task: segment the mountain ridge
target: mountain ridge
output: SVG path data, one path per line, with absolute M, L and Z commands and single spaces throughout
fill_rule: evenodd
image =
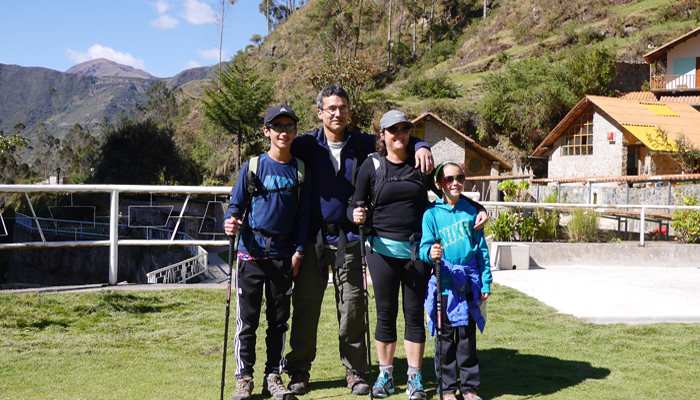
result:
M 83 75 L 100 77 L 107 76 L 134 77 L 152 79 L 156 79 L 158 78 L 145 71 L 126 65 L 121 64 L 104 58 L 100 58 L 87 61 L 77 64 L 65 71 L 65 73 L 70 73 Z

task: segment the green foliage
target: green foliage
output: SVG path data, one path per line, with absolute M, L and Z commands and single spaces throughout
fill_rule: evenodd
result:
M 92 135 L 87 125 L 84 127 L 76 123 L 70 131 L 66 135 L 63 141 L 63 145 L 58 153 L 60 165 L 70 174 L 73 174 L 72 181 L 78 183 L 88 179 L 98 162 L 100 144 L 97 138 Z
M 559 197 L 558 194 L 558 189 L 554 189 L 554 191 L 545 197 L 543 200 L 544 203 L 557 203 Z M 561 203 L 567 203 L 568 193 L 562 193 Z
M 18 134 L 11 134 L 7 136 L 3 136 L 3 131 L 0 130 L 0 153 L 7 152 L 12 153 L 17 150 L 21 150 L 23 147 L 28 146 L 32 141 L 28 138 L 23 137 Z
M 351 113 L 350 127 L 368 126 L 372 123 L 373 111 L 371 106 L 363 95 L 373 89 L 374 85 L 372 78 L 379 72 L 365 57 L 354 57 L 325 62 L 322 66 L 314 71 L 310 76 L 308 81 L 317 94 L 322 88 L 330 84 L 337 84 L 343 87 L 347 92 L 350 99 Z
M 515 238 L 515 229 L 519 219 L 518 215 L 506 210 L 504 210 L 498 213 L 498 217 L 494 220 L 490 219 L 485 228 L 486 235 L 492 235 L 495 241 L 513 241 Z
M 95 169 L 94 180 L 99 183 L 132 184 L 168 184 L 172 185 L 181 184 L 190 184 L 193 180 L 189 175 L 186 162 L 182 158 L 173 140 L 174 132 L 169 128 L 159 128 L 154 121 L 136 122 L 129 120 L 124 120 L 115 127 L 111 127 L 107 132 L 99 152 L 99 159 Z
M 700 243 L 700 211 L 696 210 L 676 210 L 673 215 L 671 225 L 675 232 L 676 238 L 680 243 Z M 698 199 L 694 197 L 686 195 L 679 205 L 688 206 L 698 206 Z
M 412 79 L 407 82 L 402 91 L 403 96 L 416 96 L 422 99 L 432 99 L 455 98 L 460 97 L 457 86 L 452 82 L 448 80 L 446 76 L 437 76 L 435 77 L 424 77 Z
M 557 55 L 547 54 L 541 57 L 533 57 L 507 63 L 505 70 L 492 72 L 484 77 L 484 90 L 486 94 L 479 103 L 479 108 L 482 118 L 479 128 L 479 135 L 484 138 L 490 138 L 504 132 L 516 146 L 529 152 L 585 94 L 606 94 L 605 88 L 615 76 L 614 53 L 604 49 L 582 49 L 578 48 Z
M 599 235 L 600 231 L 598 227 L 599 218 L 599 214 L 593 210 L 590 210 L 577 208 L 571 212 L 569 221 L 567 222 L 565 230 L 571 242 L 597 242 L 599 239 Z
M 504 201 L 521 202 L 525 201 L 529 198 L 528 190 L 530 186 L 529 182 L 524 180 L 517 183 L 513 180 L 505 180 L 498 184 L 499 191 L 504 192 Z
M 455 54 L 456 50 L 456 44 L 451 40 L 445 40 L 435 44 L 432 49 L 427 52 L 424 59 L 427 64 L 437 64 L 443 62 L 448 59 Z
M 538 220 L 532 216 L 528 216 L 523 214 L 519 219 L 516 226 L 520 241 L 534 241 L 538 230 Z
M 240 169 L 242 162 L 242 148 L 244 143 L 254 142 L 256 134 L 260 135 L 263 119 L 262 115 L 272 100 L 273 92 L 271 82 L 267 79 L 262 77 L 251 63 L 247 54 L 238 55 L 230 64 L 225 64 L 217 74 L 217 78 L 212 81 L 212 85 L 205 90 L 205 98 L 202 99 L 204 116 L 211 122 L 230 134 L 235 134 L 238 152 L 236 171 Z
M 554 210 L 548 212 L 543 208 L 536 208 L 534 217 L 537 222 L 537 227 L 536 238 L 539 240 L 556 240 L 558 237 L 558 229 L 560 221 L 560 215 L 558 211 Z
M 661 148 L 668 149 L 668 151 L 662 152 L 672 158 L 680 172 L 684 174 L 691 174 L 700 172 L 700 148 L 696 147 L 692 141 L 687 140 L 686 135 L 682 134 L 674 140 L 669 139 L 669 138 L 662 128 L 659 135 L 653 137 L 649 134 L 649 140 L 653 143 Z

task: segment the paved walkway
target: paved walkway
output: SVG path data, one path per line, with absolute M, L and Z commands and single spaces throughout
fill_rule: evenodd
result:
M 594 323 L 607 324 L 617 323 L 638 324 L 666 322 L 700 323 L 700 268 L 588 266 L 548 266 L 529 270 L 493 270 L 494 282 L 513 288 L 539 300 L 563 313 L 570 314 Z

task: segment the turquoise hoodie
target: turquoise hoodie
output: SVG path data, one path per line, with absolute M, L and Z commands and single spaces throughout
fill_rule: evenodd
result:
M 442 238 L 443 258 L 453 264 L 466 265 L 470 259 L 476 258 L 483 285 L 481 289 L 481 293 L 490 293 L 490 286 L 492 279 L 488 249 L 485 239 L 483 230 L 474 231 L 474 225 L 478 211 L 464 199 L 460 199 L 454 207 L 450 206 L 441 199 L 437 199 L 427 208 L 423 216 L 422 227 L 422 237 L 419 254 L 420 258 L 425 262 L 433 265 L 434 261 L 430 257 L 430 248 L 435 242 L 436 237 Z

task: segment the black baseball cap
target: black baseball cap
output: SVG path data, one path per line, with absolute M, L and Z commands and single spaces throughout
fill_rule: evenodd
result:
M 265 116 L 264 123 L 266 126 L 272 121 L 276 118 L 280 116 L 286 116 L 292 119 L 295 123 L 299 121 L 299 119 L 296 115 L 294 111 L 291 107 L 284 105 L 280 105 L 273 107 L 268 110 Z

